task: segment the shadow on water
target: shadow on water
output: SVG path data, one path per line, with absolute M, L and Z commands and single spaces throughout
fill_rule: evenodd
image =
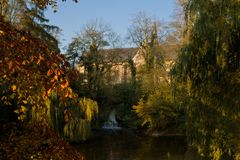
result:
M 185 154 L 187 149 L 186 144 L 185 137 L 175 136 L 177 137 L 160 137 L 156 138 L 142 137 L 136 135 L 128 131 L 123 130 L 119 131 L 102 130 L 94 132 L 96 136 L 92 139 L 85 143 L 73 145 L 81 152 L 86 156 L 87 160 L 188 160 Z

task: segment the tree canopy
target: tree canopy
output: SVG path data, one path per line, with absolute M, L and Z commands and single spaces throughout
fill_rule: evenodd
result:
M 0 48 L 1 48 L 0 55 L 0 69 L 1 99 L 1 106 L 13 105 L 10 103 L 16 100 L 19 111 L 18 112 L 24 113 L 27 106 L 39 108 L 39 109 L 45 106 L 45 100 L 50 94 L 53 91 L 58 93 L 62 100 L 73 96 L 71 88 L 69 88 L 69 78 L 68 80 L 67 75 L 69 68 L 69 63 L 65 60 L 64 56 L 56 52 L 52 52 L 42 40 L 33 37 L 29 34 L 23 31 L 15 29 L 10 23 L 4 22 L 1 17 L 0 24 L 0 37 L 1 41 Z
M 207 159 L 239 159 L 239 134 L 240 130 L 238 123 L 240 107 L 239 100 L 239 89 L 240 49 L 238 44 L 240 39 L 240 27 L 239 23 L 240 5 L 239 1 L 235 0 L 224 0 L 204 1 L 190 0 L 185 3 L 186 18 L 189 40 L 183 47 L 176 66 L 173 71 L 181 80 L 185 82 L 189 99 L 186 109 L 187 119 L 187 134 L 190 145 L 197 147 L 199 154 Z

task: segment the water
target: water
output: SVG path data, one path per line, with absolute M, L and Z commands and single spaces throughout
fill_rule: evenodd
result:
M 170 137 L 150 138 L 138 136 L 128 131 L 122 130 L 118 131 L 108 130 L 103 130 L 95 132 L 95 137 L 87 142 L 82 144 L 76 144 L 75 147 L 83 154 L 84 154 L 87 160 L 184 160 L 184 156 L 186 151 L 186 147 L 185 138 L 177 136 L 175 137 Z

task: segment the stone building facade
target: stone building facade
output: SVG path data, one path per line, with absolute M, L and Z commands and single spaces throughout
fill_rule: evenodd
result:
M 131 63 L 135 68 L 137 74 L 140 69 L 145 63 L 144 56 L 143 58 L 142 50 L 138 48 L 118 48 L 116 49 L 106 49 L 102 50 L 98 53 L 102 56 L 99 56 L 103 59 L 101 61 L 105 67 L 107 71 L 105 73 L 105 77 L 108 82 L 110 81 L 114 84 L 116 84 L 130 81 L 132 76 L 132 72 Z M 168 76 L 169 73 L 171 68 L 174 64 L 176 57 L 176 53 L 173 48 L 175 47 L 173 46 L 163 46 L 163 53 L 160 53 L 163 55 L 164 61 L 164 67 L 166 72 L 159 76 Z M 84 66 L 81 63 L 77 65 L 77 70 L 83 75 L 87 75 L 87 72 Z M 84 82 L 87 82 L 86 78 Z

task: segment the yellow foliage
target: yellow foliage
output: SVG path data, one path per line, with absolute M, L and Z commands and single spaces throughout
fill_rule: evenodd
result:
M 27 101 L 25 100 L 22 101 L 24 102 L 22 103 L 27 104 Z
M 138 116 L 138 117 L 142 119 L 142 125 L 148 125 L 149 127 L 154 129 L 165 128 L 168 123 L 174 118 L 176 117 L 176 114 L 174 110 L 172 101 L 171 96 L 166 93 L 164 93 L 160 91 L 155 91 L 157 92 L 153 94 L 148 97 L 146 101 L 142 99 L 138 102 L 138 105 L 133 106 L 134 113 L 135 112 Z
M 85 119 L 88 119 L 86 120 L 91 121 L 93 119 L 94 115 L 98 113 L 98 106 L 97 102 L 90 99 L 88 99 L 84 97 L 84 98 L 80 100 L 80 105 L 82 110 L 85 114 Z
M 21 106 L 21 109 L 20 109 L 22 113 L 25 113 L 26 111 L 26 107 L 25 106 Z
M 82 119 L 76 119 L 69 121 L 64 127 L 64 133 L 65 137 L 67 137 L 71 142 L 75 142 L 84 141 L 86 140 L 90 137 L 91 133 L 91 124 L 88 120 Z
M 238 153 L 237 155 L 236 153 L 235 160 L 240 160 L 240 153 Z
M 212 144 L 210 147 L 211 151 L 212 149 L 211 156 L 213 159 L 214 160 L 221 160 L 221 157 L 223 153 L 221 149 L 216 145 Z
M 91 133 L 91 122 L 98 112 L 98 106 L 97 102 L 90 99 L 88 99 L 84 97 L 79 100 L 79 105 L 71 108 L 72 114 L 72 118 L 69 119 L 64 127 L 64 136 L 68 138 L 70 141 L 75 142 L 84 141 L 88 139 L 90 137 Z

